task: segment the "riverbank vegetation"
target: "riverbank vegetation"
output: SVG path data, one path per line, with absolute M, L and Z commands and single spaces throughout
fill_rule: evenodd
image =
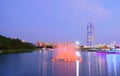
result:
M 14 39 L 10 38 L 0 35 L 0 51 L 3 52 L 22 52 L 29 51 L 25 49 L 35 49 L 36 48 L 34 44 L 27 42 L 25 42 L 17 38 Z

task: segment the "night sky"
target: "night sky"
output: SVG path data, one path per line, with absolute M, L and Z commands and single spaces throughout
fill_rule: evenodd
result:
M 36 41 L 41 41 L 48 42 L 46 41 L 52 42 L 75 41 L 77 40 L 81 42 L 81 44 L 86 44 L 86 28 L 88 23 L 92 21 L 95 27 L 95 43 L 109 43 L 113 41 L 115 41 L 118 43 L 120 43 L 120 34 L 119 36 L 120 28 L 120 1 L 118 0 L 0 0 L 0 34 L 8 37 L 15 38 L 17 37 L 18 38 L 34 43 L 36 43 Z

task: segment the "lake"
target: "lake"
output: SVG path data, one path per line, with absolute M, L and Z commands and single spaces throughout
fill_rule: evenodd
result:
M 53 62 L 51 61 L 53 56 L 53 51 L 51 50 L 39 50 L 37 51 L 25 53 L 9 54 L 0 54 L 0 76 L 120 76 L 120 54 L 111 54 L 113 53 L 108 54 L 104 54 L 93 52 L 81 52 L 81 54 L 83 61 L 64 62 Z

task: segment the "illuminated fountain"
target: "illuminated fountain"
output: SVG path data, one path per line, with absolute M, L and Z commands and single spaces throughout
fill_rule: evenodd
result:
M 74 43 L 59 43 L 61 44 L 57 44 L 57 49 L 58 50 L 54 51 L 54 55 L 52 60 L 53 62 L 58 61 L 76 61 L 77 60 L 82 61 L 82 59 L 79 51 L 76 50 L 75 45 Z

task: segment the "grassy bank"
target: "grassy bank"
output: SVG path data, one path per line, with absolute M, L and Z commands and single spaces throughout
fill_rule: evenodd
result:
M 1 49 L 0 52 L 1 54 L 14 53 L 21 53 L 28 52 L 32 52 L 36 49 Z

